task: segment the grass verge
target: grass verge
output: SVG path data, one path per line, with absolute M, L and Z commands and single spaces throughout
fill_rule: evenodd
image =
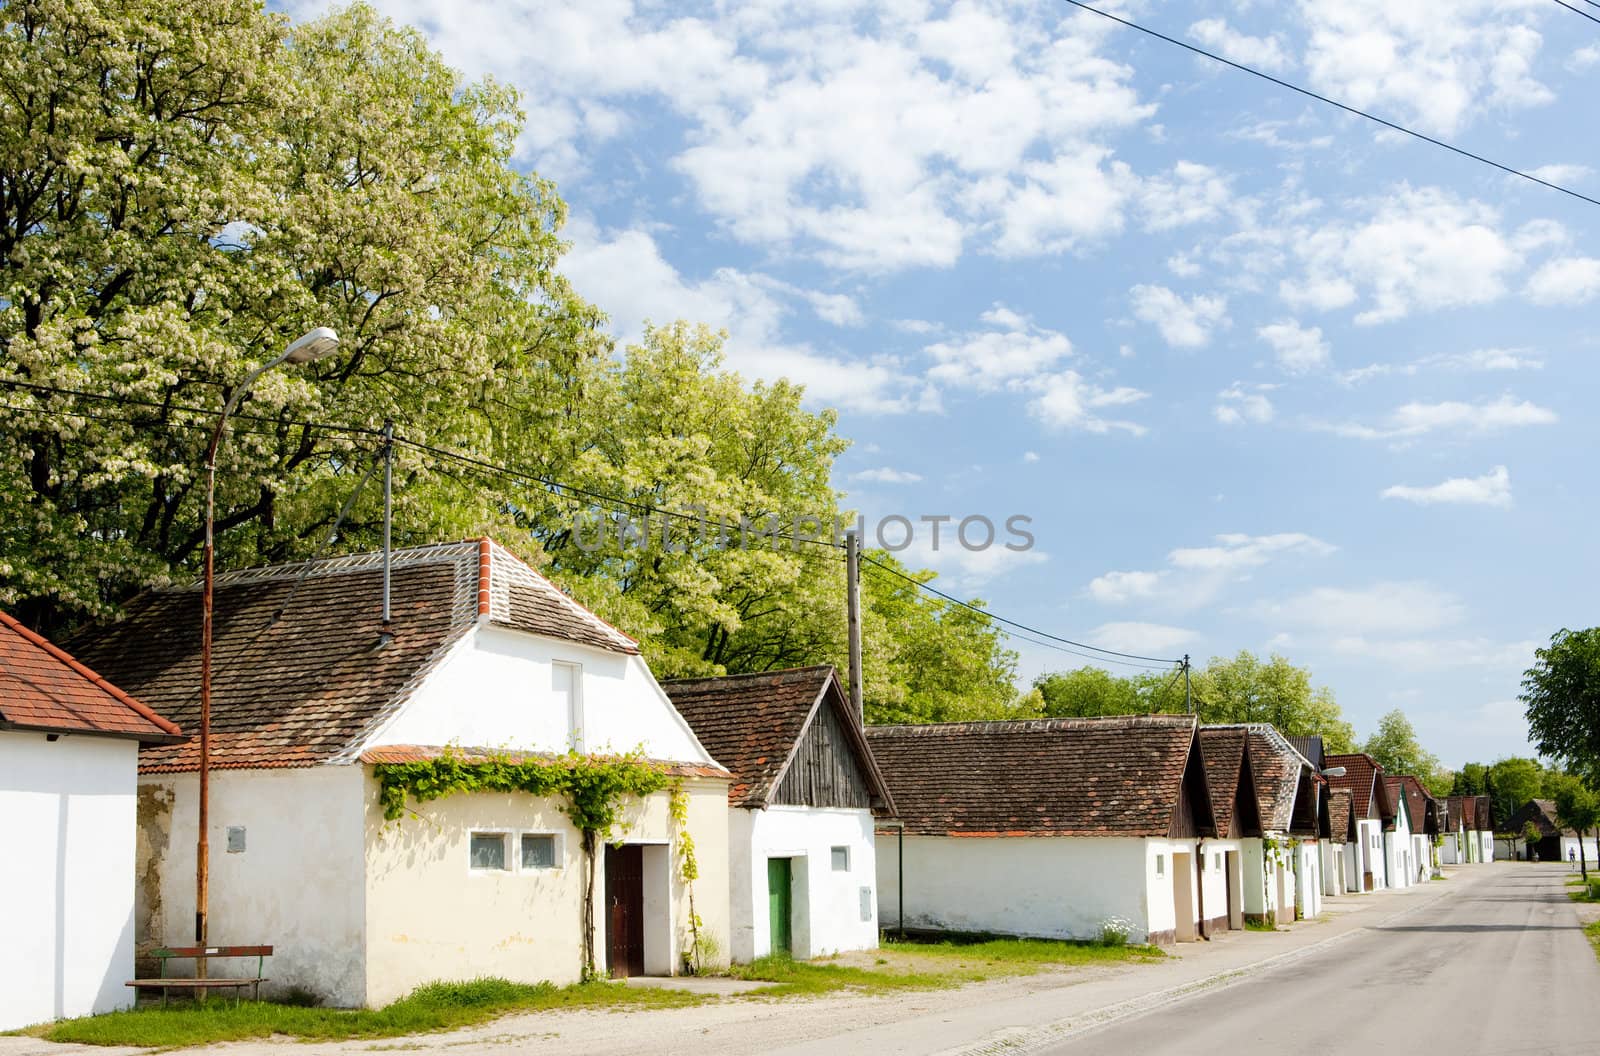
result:
M 1597 958 L 1600 958 L 1600 920 L 1596 920 L 1585 927 L 1585 932 L 1595 949 Z
M 1274 921 L 1245 917 L 1245 930 L 1249 931 L 1266 932 L 1274 932 L 1278 930 L 1277 924 Z
M 215 997 L 203 1003 L 181 1002 L 66 1020 L 29 1029 L 27 1033 L 55 1042 L 175 1048 L 284 1035 L 307 1040 L 395 1037 L 465 1027 L 511 1013 L 566 1008 L 622 1008 L 679 1006 L 700 1003 L 701 996 L 673 990 L 634 988 L 600 982 L 561 987 L 550 984 L 520 984 L 492 977 L 468 982 L 427 984 L 384 1008 L 351 1010 L 309 1007 L 269 1002 L 234 1001 Z
M 1112 946 L 1047 940 L 992 939 L 981 941 L 950 940 L 934 942 L 888 941 L 865 962 L 866 954 L 798 962 L 785 955 L 767 956 L 750 964 L 732 966 L 729 974 L 735 978 L 772 983 L 749 996 L 760 998 L 820 994 L 843 990 L 876 993 L 947 988 L 994 978 L 1027 975 L 1050 969 L 1156 960 L 1165 956 L 1157 947 L 1139 945 Z
M 1567 892 L 1570 899 L 1579 902 L 1600 902 L 1600 875 L 1591 875 L 1586 885 L 1581 877 L 1572 877 L 1567 880 L 1567 886 L 1572 889 Z

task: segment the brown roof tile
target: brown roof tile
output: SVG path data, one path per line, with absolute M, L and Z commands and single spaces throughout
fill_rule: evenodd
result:
M 392 562 L 392 639 L 381 649 L 381 554 L 357 554 L 316 563 L 270 566 L 222 574 L 216 580 L 213 655 L 212 765 L 220 769 L 307 766 L 346 754 L 401 705 L 449 648 L 478 624 L 480 602 L 490 622 L 579 643 L 631 654 L 638 646 L 559 591 L 508 552 L 485 539 L 396 550 Z M 132 600 L 122 621 L 82 630 L 73 640 L 75 650 L 136 695 L 191 729 L 198 726 L 201 591 L 192 586 L 148 592 Z M 143 772 L 187 771 L 198 768 L 198 743 L 142 750 Z
M 1378 811 L 1381 818 L 1387 819 L 1393 816 L 1393 807 L 1388 802 L 1381 783 L 1375 779 L 1382 774 L 1382 768 L 1366 753 L 1332 754 L 1326 757 L 1326 768 L 1344 767 L 1346 771 L 1344 776 L 1328 779 L 1332 787 L 1348 789 L 1353 795 L 1352 807 L 1358 820 L 1371 817 L 1374 792 L 1378 792 Z
M 889 801 L 883 779 L 862 734 L 860 723 L 847 703 L 833 667 L 822 666 L 701 679 L 666 680 L 660 683 L 678 712 L 683 716 L 709 754 L 736 776 L 728 794 L 731 804 L 750 807 L 766 806 L 782 779 L 794 750 L 819 707 L 833 707 L 849 735 L 856 737 L 857 762 L 875 797 Z
M 169 743 L 183 738 L 179 727 L 95 672 L 71 654 L 27 628 L 7 614 L 0 612 L 0 727 L 56 732 L 77 732 L 136 738 L 150 744 Z
M 1492 801 L 1490 797 L 1485 795 L 1474 797 L 1474 815 L 1476 823 L 1473 827 L 1475 831 L 1484 832 L 1490 832 L 1494 830 Z
M 1139 716 L 868 727 L 868 739 L 908 834 L 956 836 L 1165 836 L 1172 826 L 1197 726 L 1190 716 Z
M 1198 733 L 1218 834 L 1230 832 L 1235 797 L 1244 763 L 1247 734 L 1243 727 L 1202 727 Z
M 1293 827 L 1295 809 L 1302 782 L 1310 769 L 1310 764 L 1275 727 L 1264 723 L 1249 723 L 1209 727 L 1205 730 L 1235 730 L 1246 734 L 1251 768 L 1258 797 L 1260 821 L 1264 830 L 1287 832 Z

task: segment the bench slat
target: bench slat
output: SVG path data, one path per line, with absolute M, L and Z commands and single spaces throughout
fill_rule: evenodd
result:
M 252 986 L 270 981 L 266 978 L 258 979 L 252 977 L 248 978 L 226 979 L 222 978 L 190 979 L 168 977 L 129 980 L 125 985 L 132 987 L 170 987 L 175 989 L 190 988 L 203 988 L 233 986 Z
M 267 956 L 273 955 L 273 947 L 269 945 L 263 946 L 214 946 L 206 947 L 192 946 L 159 948 L 151 951 L 151 955 L 160 958 L 193 958 Z

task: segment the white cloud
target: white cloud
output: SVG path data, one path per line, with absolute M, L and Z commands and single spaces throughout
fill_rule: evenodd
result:
M 1038 394 L 1028 403 L 1029 413 L 1050 428 L 1099 433 L 1122 431 L 1138 436 L 1146 433 L 1146 427 L 1134 422 L 1103 417 L 1098 412 L 1115 407 L 1125 406 L 1147 398 L 1148 393 L 1126 386 L 1107 389 L 1089 382 L 1075 371 L 1067 370 L 1039 377 L 1030 383 L 1028 388 Z
M 1019 378 L 1031 378 L 1047 370 L 1072 353 L 1072 344 L 1066 336 L 1056 331 L 1037 329 L 1027 320 L 1001 305 L 996 305 L 982 316 L 984 321 L 998 328 L 967 334 L 958 339 L 929 345 L 923 350 L 936 364 L 926 372 L 929 379 L 941 385 L 983 391 L 994 391 Z
M 1147 179 L 1140 186 L 1138 195 L 1146 229 L 1154 231 L 1164 231 L 1214 219 L 1223 214 L 1230 204 L 1233 197 L 1226 178 L 1209 166 L 1187 161 L 1178 161 L 1170 174 Z
M 1187 300 L 1167 287 L 1141 284 L 1131 288 L 1130 295 L 1134 315 L 1141 320 L 1156 326 L 1168 345 L 1175 348 L 1200 348 L 1209 343 L 1212 330 L 1227 323 L 1227 299 L 1221 296 L 1195 295 Z
M 1199 43 L 1231 60 L 1269 72 L 1282 72 L 1294 65 L 1284 43 L 1276 36 L 1258 37 L 1245 34 L 1234 29 L 1223 19 L 1212 18 L 1196 22 L 1189 27 L 1189 35 Z
M 1390 439 L 1414 437 L 1437 431 L 1491 432 L 1512 428 L 1552 424 L 1559 419 L 1554 411 L 1506 394 L 1495 400 L 1473 404 L 1457 401 L 1446 401 L 1435 403 L 1411 402 L 1396 408 L 1382 425 L 1376 426 L 1348 423 L 1331 427 L 1331 431 L 1341 435 L 1365 439 Z
M 1265 393 L 1271 387 L 1259 386 L 1247 390 L 1240 382 L 1218 393 L 1218 403 L 1214 406 L 1213 413 L 1216 420 L 1223 425 L 1264 424 L 1271 421 L 1275 415 L 1275 409 Z
M 1327 587 L 1315 588 L 1282 601 L 1259 603 L 1253 611 L 1265 622 L 1341 636 L 1418 635 L 1457 623 L 1466 615 L 1465 606 L 1453 595 L 1419 581 L 1386 581 L 1359 588 Z
M 1600 260 L 1592 257 L 1566 257 L 1547 261 L 1528 280 L 1525 291 L 1526 295 L 1533 303 L 1544 306 L 1584 304 L 1600 295 Z
M 1089 596 L 1100 603 L 1115 604 L 1152 597 L 1157 593 L 1162 581 L 1163 573 L 1151 571 L 1111 571 L 1092 580 L 1086 589 Z
M 785 337 L 785 323 L 796 301 L 811 302 L 809 293 L 762 275 L 722 267 L 701 280 L 686 278 L 664 259 L 652 235 L 639 229 L 603 232 L 588 220 L 578 219 L 564 232 L 574 245 L 562 261 L 562 271 L 580 293 L 605 306 L 612 316 L 614 333 L 624 342 L 638 340 L 646 320 L 664 325 L 682 317 L 728 331 L 727 364 L 749 377 L 770 380 L 784 377 L 806 386 L 809 400 L 875 413 L 906 412 L 925 405 L 929 397 L 924 383 L 906 373 L 891 358 L 847 362 Z
M 1389 364 L 1372 364 L 1340 373 L 1338 379 L 1342 384 L 1353 385 L 1384 376 L 1415 376 L 1426 370 L 1437 369 L 1470 372 L 1488 372 L 1538 370 L 1543 369 L 1544 361 L 1527 349 L 1487 348 L 1458 353 L 1435 353 L 1407 363 Z
M 1415 189 L 1402 184 L 1392 195 L 1367 205 L 1371 214 L 1365 218 L 1333 220 L 1313 229 L 1296 229 L 1286 237 L 1288 251 L 1300 260 L 1302 273 L 1282 280 L 1278 292 L 1290 306 L 1327 311 L 1352 305 L 1366 292 L 1372 303 L 1355 317 L 1356 323 L 1369 324 L 1397 320 L 1413 312 L 1491 303 L 1505 294 L 1510 277 L 1522 267 L 1523 257 L 1515 239 L 1498 230 L 1498 214 L 1489 207 L 1436 188 Z
M 1516 674 L 1526 668 L 1532 661 L 1534 651 L 1541 643 L 1531 641 L 1501 642 L 1483 637 L 1445 638 L 1371 636 L 1357 634 L 1336 636 L 1327 641 L 1333 651 L 1344 656 L 1362 659 L 1389 667 L 1416 672 L 1481 668 Z M 1515 718 L 1522 720 L 1520 705 Z
M 903 484 L 920 482 L 923 478 L 917 473 L 898 470 L 887 466 L 859 471 L 851 474 L 851 479 L 868 482 L 886 484 Z
M 1197 632 L 1184 628 L 1155 623 L 1131 621 L 1116 621 L 1103 624 L 1088 633 L 1088 642 L 1103 648 L 1127 653 L 1158 656 L 1164 653 L 1173 653 L 1198 639 Z
M 1442 504 L 1469 504 L 1508 507 L 1512 504 L 1511 485 L 1508 471 L 1505 466 L 1497 466 L 1483 476 L 1468 478 L 1452 478 L 1435 485 L 1427 486 L 1395 485 L 1385 489 L 1380 495 L 1384 498 L 1396 498 L 1422 505 Z
M 1273 349 L 1279 365 L 1289 373 L 1303 373 L 1327 366 L 1330 356 L 1328 344 L 1323 338 L 1321 329 L 1316 327 L 1302 327 L 1294 320 L 1285 320 L 1259 328 L 1256 334 Z
M 1600 63 L 1600 44 L 1588 44 L 1577 49 L 1570 55 L 1567 61 L 1568 68 L 1575 71 L 1582 71 Z
M 1174 568 L 1207 571 L 1236 572 L 1262 566 L 1277 555 L 1296 553 L 1322 557 L 1335 551 L 1335 547 L 1313 536 L 1303 533 L 1280 533 L 1258 536 L 1239 533 L 1225 533 L 1215 537 L 1217 546 L 1173 549 L 1167 557 Z
M 1352 106 L 1373 110 L 1437 134 L 1453 134 L 1488 110 L 1513 111 L 1550 103 L 1555 95 L 1531 74 L 1543 39 L 1525 12 L 1532 9 L 1532 3 L 1507 3 L 1502 0 L 1459 0 L 1447 5 L 1396 4 L 1383 0 L 1353 0 L 1336 4 L 1302 0 L 1299 11 L 1310 29 L 1304 57 L 1312 86 Z
M 1023 452 L 1022 461 L 1027 464 L 1032 464 L 1040 461 L 1040 457 L 1038 453 L 1032 450 Z
M 920 524 L 911 545 L 895 555 L 913 567 L 933 569 L 939 574 L 934 586 L 958 597 L 969 598 L 992 582 L 1021 570 L 1048 562 L 1050 555 L 1037 549 L 1010 550 L 1000 543 L 980 550 L 967 550 L 956 538 L 956 524 L 942 526 L 938 548 L 934 548 L 931 533 Z M 1004 526 L 996 521 L 997 539 L 1006 539 Z
M 1589 166 L 1572 163 L 1558 163 L 1540 166 L 1527 170 L 1532 175 L 1548 182 L 1568 185 L 1583 182 L 1593 175 L 1593 171 Z M 1516 179 L 1514 176 L 1507 179 Z

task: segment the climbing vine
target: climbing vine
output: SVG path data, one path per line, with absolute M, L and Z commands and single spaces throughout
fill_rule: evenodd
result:
M 448 750 L 436 759 L 417 762 L 376 764 L 373 769 L 380 788 L 380 801 L 386 820 L 397 821 L 407 812 L 407 800 L 423 803 L 454 794 L 520 792 L 542 797 L 562 797 L 561 809 L 581 833 L 586 865 L 584 912 L 584 979 L 596 977 L 594 896 L 596 863 L 600 841 L 612 838 L 629 798 L 642 798 L 667 787 L 668 778 L 662 767 L 645 759 L 640 751 L 614 756 L 591 756 L 574 753 L 550 759 L 526 759 L 504 754 L 470 758 Z
M 694 882 L 699 876 L 699 872 L 694 839 L 688 828 L 688 795 L 680 780 L 673 784 L 669 800 L 669 813 L 674 827 L 679 876 L 687 891 L 689 943 L 684 955 L 685 967 L 690 974 L 701 974 L 714 952 L 711 936 L 703 932 L 703 922 L 696 911 L 694 895 Z

